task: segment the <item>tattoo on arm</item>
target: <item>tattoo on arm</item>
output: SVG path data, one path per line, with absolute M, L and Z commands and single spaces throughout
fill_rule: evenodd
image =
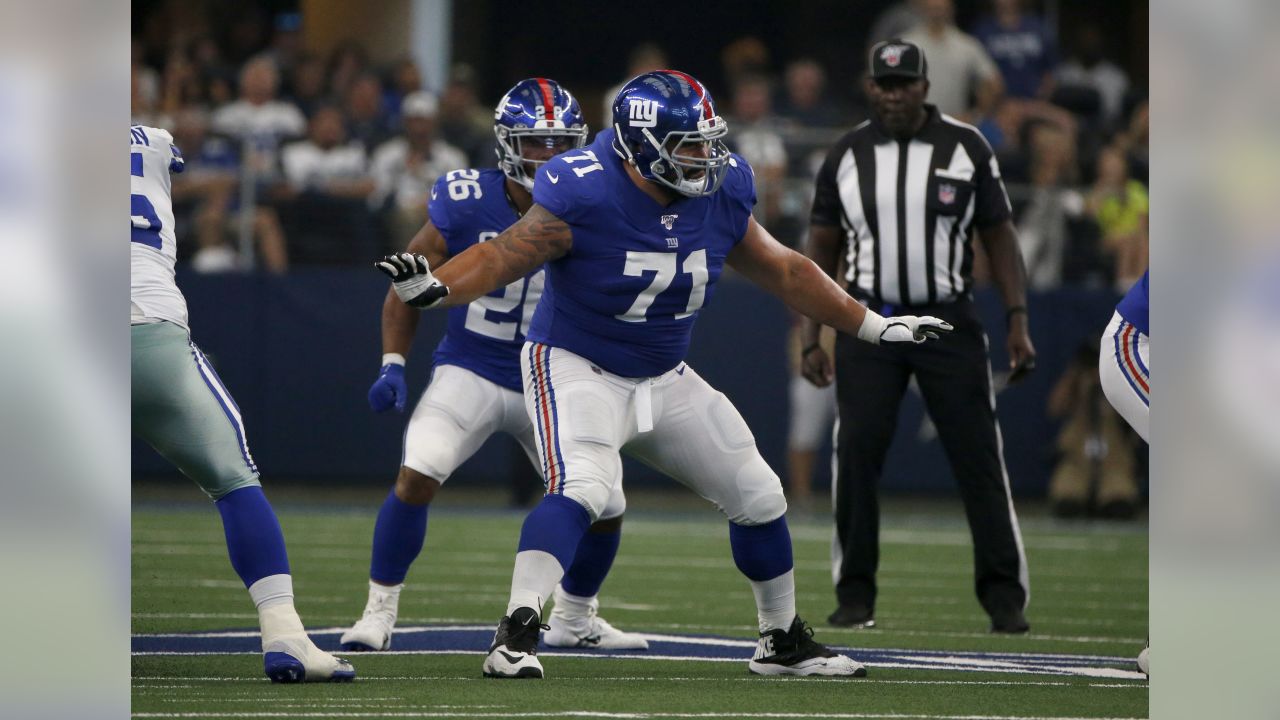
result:
M 572 241 L 572 234 L 568 224 L 556 217 L 544 208 L 535 204 L 524 217 L 507 231 L 487 244 L 496 250 L 495 258 L 504 276 L 510 278 L 509 282 L 524 275 L 549 261 L 559 258 L 569 251 Z

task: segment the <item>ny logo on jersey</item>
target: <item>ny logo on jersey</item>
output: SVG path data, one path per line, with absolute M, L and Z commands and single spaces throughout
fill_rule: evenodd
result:
M 677 249 L 679 246 L 679 242 L 678 238 L 674 237 L 667 237 L 666 241 L 668 249 Z
M 640 128 L 653 127 L 657 125 L 658 101 L 640 98 L 630 98 L 629 120 L 631 126 Z
M 901 63 L 902 54 L 909 48 L 904 45 L 888 45 L 881 51 L 880 58 L 888 67 L 896 67 Z
M 662 215 L 660 221 L 664 228 L 670 231 L 673 227 L 674 223 L 678 218 L 678 214 L 672 214 L 670 215 Z

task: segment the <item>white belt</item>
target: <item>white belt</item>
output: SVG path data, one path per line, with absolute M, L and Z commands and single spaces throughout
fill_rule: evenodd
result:
M 650 432 L 653 428 L 653 418 L 651 389 L 652 383 L 651 379 L 646 378 L 637 383 L 635 387 L 635 404 L 637 428 L 638 433 Z

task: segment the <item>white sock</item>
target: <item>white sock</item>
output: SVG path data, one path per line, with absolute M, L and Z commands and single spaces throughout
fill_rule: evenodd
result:
M 367 609 L 376 609 L 382 611 L 389 611 L 393 617 L 398 616 L 398 602 L 401 591 L 404 587 L 403 583 L 393 586 L 381 585 L 371 580 L 369 584 L 369 592 L 367 604 Z
M 294 597 L 291 575 L 285 574 L 277 574 L 264 577 L 258 580 L 247 589 L 249 593 L 259 611 L 274 605 L 284 603 L 292 605 Z
M 525 550 L 517 553 L 513 573 L 511 593 L 505 615 L 509 615 L 516 609 L 522 607 L 532 607 L 541 617 L 543 606 L 547 599 L 564 574 L 564 569 L 553 555 L 540 550 Z
M 752 590 L 757 604 L 759 625 L 761 633 L 776 629 L 788 630 L 796 616 L 794 571 L 790 570 L 785 573 L 767 581 L 751 581 Z
M 571 594 L 564 590 L 562 586 L 557 585 L 554 590 L 555 605 L 552 614 L 569 624 L 577 626 L 588 624 L 591 618 L 598 610 L 598 597 L 585 597 Z

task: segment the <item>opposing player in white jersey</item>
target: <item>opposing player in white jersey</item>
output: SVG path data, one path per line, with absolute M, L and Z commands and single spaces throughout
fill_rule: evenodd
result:
M 414 307 L 464 304 L 545 264 L 548 278 L 521 356 L 527 408 L 538 430 L 539 449 L 553 466 L 546 495 L 524 522 L 507 607 L 482 668 L 486 677 L 542 678 L 537 629 L 545 601 L 570 564 L 581 539 L 622 482 L 620 452 L 626 452 L 664 472 L 715 504 L 727 518 L 733 560 L 753 588 L 760 633 L 749 671 L 767 675 L 863 676 L 866 668 L 814 641 L 812 629 L 797 615 L 792 550 L 781 483 L 759 453 L 752 433 L 731 402 L 683 362 L 698 314 L 712 295 L 726 263 L 819 322 L 872 342 L 921 342 L 951 327 L 935 318 L 884 318 L 858 304 L 807 258 L 781 245 L 750 217 L 756 193 L 749 164 L 724 146 L 725 124 L 703 84 L 683 72 L 667 70 L 643 74 L 625 85 L 614 101 L 614 127 L 600 132 L 591 146 L 559 155 L 538 169 L 530 212 L 496 238 L 468 249 L 440 267 L 434 277 L 424 256 L 405 253 L 385 258 L 378 266 L 392 277 L 397 296 Z
M 557 480 L 557 470 L 536 450 L 534 426 L 525 410 L 520 367 L 520 352 L 531 317 L 542 293 L 545 272 L 539 267 L 504 287 L 450 311 L 447 334 L 435 350 L 432 380 L 414 410 L 405 433 L 402 468 L 380 511 L 374 531 L 368 601 L 362 618 L 340 638 L 343 650 L 372 651 L 389 650 L 405 576 L 424 546 L 429 504 L 448 477 L 495 432 L 506 432 L 518 441 L 549 483 Z M 532 205 L 533 172 L 555 154 L 583 146 L 588 131 L 577 100 L 554 80 L 532 77 L 516 84 L 498 103 L 494 118 L 500 169 L 457 170 L 439 179 L 430 193 L 429 220 L 408 247 L 437 264 L 501 233 Z M 553 646 L 607 649 L 646 649 L 647 641 L 639 635 L 619 631 L 598 615 L 598 593 L 618 550 L 625 500 L 620 483 L 576 550 L 575 558 L 555 592 L 556 603 L 544 641 Z M 389 289 L 382 316 L 383 366 L 368 395 L 375 412 L 404 408 L 407 396 L 404 368 L 419 316 Z
M 350 681 L 356 674 L 349 662 L 319 650 L 308 637 L 294 607 L 292 582 L 283 536 L 276 517 L 261 488 L 258 470 L 250 454 L 239 409 L 200 349 L 190 338 L 185 300 L 175 283 L 176 238 L 170 192 L 170 172 L 182 172 L 183 160 L 168 131 L 142 126 L 131 126 L 131 402 L 133 431 L 208 493 L 221 514 L 231 563 L 258 609 L 266 674 L 273 682 Z

